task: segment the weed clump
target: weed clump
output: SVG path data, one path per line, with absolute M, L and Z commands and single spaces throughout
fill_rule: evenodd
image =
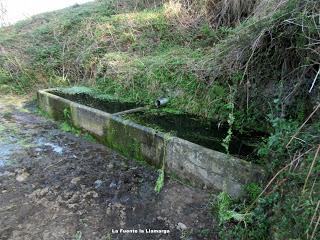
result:
M 164 169 L 161 169 L 157 172 L 159 172 L 159 175 L 157 179 L 155 187 L 155 191 L 158 193 L 160 193 L 160 192 L 164 185 Z

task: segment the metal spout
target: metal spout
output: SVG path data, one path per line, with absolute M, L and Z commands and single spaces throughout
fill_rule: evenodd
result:
M 165 98 L 164 97 L 157 99 L 155 102 L 155 106 L 158 108 L 164 106 L 169 102 L 169 98 Z

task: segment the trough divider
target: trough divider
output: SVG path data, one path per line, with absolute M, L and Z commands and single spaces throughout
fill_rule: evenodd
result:
M 132 109 L 128 110 L 127 110 L 120 112 L 112 114 L 114 116 L 118 116 L 132 113 L 144 111 L 149 109 L 149 107 L 139 107 L 137 108 Z

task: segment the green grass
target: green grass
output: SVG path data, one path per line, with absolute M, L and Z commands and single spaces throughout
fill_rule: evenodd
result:
M 155 189 L 154 189 L 157 193 L 161 193 L 160 192 L 162 189 L 164 185 L 164 169 L 160 169 L 159 171 L 158 169 L 159 175 L 156 182 Z
M 319 197 L 319 181 L 316 177 L 319 170 L 318 160 L 311 170 L 309 180 L 306 184 L 307 191 L 301 192 L 319 142 L 319 118 L 317 114 L 308 122 L 290 146 L 286 147 L 288 141 L 313 110 L 319 99 L 318 82 L 309 94 L 310 85 L 319 67 L 318 31 L 319 24 L 314 13 L 319 12 L 319 0 L 290 0 L 284 6 L 261 17 L 252 16 L 235 26 L 212 27 L 205 18 L 190 26 L 178 17 L 168 13 L 161 4 L 154 8 L 144 0 L 127 1 L 125 9 L 117 7 L 116 1 L 103 0 L 49 13 L 39 15 L 6 28 L 0 28 L 0 94 L 12 93 L 25 94 L 40 88 L 57 87 L 72 87 L 65 90 L 71 93 L 81 92 L 107 99 L 117 99 L 123 101 L 135 101 L 152 105 L 155 99 L 162 96 L 170 97 L 170 103 L 163 111 L 179 113 L 185 112 L 215 119 L 222 122 L 229 121 L 231 137 L 233 130 L 242 131 L 246 129 L 266 131 L 271 135 L 256 149 L 259 154 L 258 162 L 265 167 L 269 180 L 294 157 L 314 147 L 302 158 L 295 170 L 284 171 L 259 199 L 255 200 L 265 185 L 251 183 L 246 188 L 246 198 L 235 201 L 225 197 L 220 199 L 220 213 L 214 216 L 220 218 L 220 227 L 217 231 L 221 239 L 267 239 L 271 236 L 278 239 L 303 239 L 314 230 L 315 224 L 310 222 Z M 66 121 L 61 124 L 61 129 L 78 134 L 78 130 L 68 123 L 70 113 L 65 111 Z M 161 170 L 154 190 L 161 191 L 165 173 Z M 250 211 L 251 217 L 242 222 L 236 219 L 244 214 L 254 201 Z M 224 145 L 228 147 L 228 137 Z M 319 236 L 318 229 L 314 238 Z
M 86 131 L 82 129 L 80 129 L 76 127 L 72 124 L 71 114 L 70 109 L 66 108 L 65 108 L 63 112 L 64 117 L 64 121 L 61 122 L 59 126 L 59 127 L 62 131 L 71 133 L 79 137 L 81 137 L 90 142 L 95 143 L 97 142 L 95 137 L 93 135 Z M 76 91 L 76 89 L 80 90 L 78 89 L 80 88 L 69 89 L 70 93 Z M 42 114 L 44 113 L 40 109 L 39 113 Z M 80 89 L 84 90 L 85 89 L 81 88 Z
M 97 143 L 97 141 L 95 137 L 91 134 L 87 132 L 82 130 L 75 127 L 71 124 L 66 121 L 65 121 L 61 123 L 60 122 L 59 129 L 65 132 L 71 133 L 88 141 L 92 143 Z
M 213 115 L 218 112 L 218 108 L 225 104 L 221 95 L 212 99 L 206 99 L 200 92 L 207 87 L 198 78 L 191 68 L 194 63 L 202 59 L 213 40 L 218 41 L 227 35 L 224 30 L 213 31 L 206 22 L 195 29 L 182 29 L 174 24 L 174 20 L 167 17 L 163 8 L 150 9 L 134 12 L 115 14 L 114 4 L 95 3 L 37 16 L 30 20 L 21 22 L 7 30 L 5 36 L 0 38 L 0 44 L 15 47 L 19 46 L 18 51 L 12 49 L 4 56 L 5 60 L 12 59 L 17 55 L 22 56 L 18 63 L 13 60 L 13 67 L 22 66 L 12 77 L 11 70 L 6 66 L 2 66 L 4 77 L 0 77 L 3 83 L 11 86 L 12 90 L 18 92 L 29 91 L 33 88 L 42 86 L 49 87 L 76 85 L 81 84 L 96 88 L 101 92 L 123 99 L 133 101 L 141 101 L 148 104 L 153 102 L 155 98 L 164 95 L 172 96 L 171 108 L 178 110 L 182 110 L 205 115 Z M 220 103 L 210 106 L 209 111 L 204 110 L 203 105 L 213 101 Z M 222 85 L 214 88 L 220 89 L 220 93 L 224 92 Z

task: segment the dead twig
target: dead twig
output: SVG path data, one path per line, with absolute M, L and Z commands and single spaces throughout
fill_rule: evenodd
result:
M 0 212 L 4 212 L 7 211 L 12 210 L 12 209 L 17 207 L 17 205 L 13 204 L 14 205 L 10 205 L 3 208 L 0 208 Z
M 317 175 L 314 180 L 312 186 L 310 190 L 309 197 L 310 199 L 312 196 L 312 195 L 317 179 L 318 175 Z
M 252 203 L 248 208 L 246 211 L 247 214 L 252 208 L 261 196 L 266 192 L 269 187 L 279 175 L 283 172 L 289 167 L 297 161 L 299 161 L 301 158 L 302 157 L 311 151 L 314 148 L 311 148 L 304 153 L 300 155 L 296 158 L 294 159 L 288 164 L 278 171 L 268 183 L 261 193 L 258 196 Z
M 296 132 L 291 138 L 289 142 L 287 143 L 286 148 L 288 148 L 291 143 L 293 139 L 295 139 L 297 135 L 298 135 L 301 130 L 305 125 L 317 111 L 320 107 L 320 104 L 318 104 L 318 105 L 315 109 L 308 117 L 305 121 L 299 128 Z
M 51 167 L 53 167 L 57 165 L 61 162 L 65 160 L 64 158 L 60 160 L 59 161 L 44 168 L 44 170 L 46 170 Z
M 319 145 L 316 152 L 313 160 L 310 167 L 307 177 L 306 177 L 302 192 L 304 192 L 309 178 L 313 169 L 317 158 L 320 150 L 320 143 Z
M 310 240 L 314 239 L 314 237 L 316 233 L 316 231 L 320 221 L 320 213 L 319 216 L 317 220 L 316 224 L 312 233 Z
M 310 94 L 315 84 L 316 80 L 317 80 L 320 73 L 320 67 L 315 77 L 311 87 L 310 87 L 309 92 Z
M 310 223 L 306 232 L 307 236 L 308 235 L 309 229 L 310 229 L 315 218 L 318 211 L 318 209 L 320 205 L 320 200 L 319 200 L 316 207 L 315 211 L 311 219 Z

